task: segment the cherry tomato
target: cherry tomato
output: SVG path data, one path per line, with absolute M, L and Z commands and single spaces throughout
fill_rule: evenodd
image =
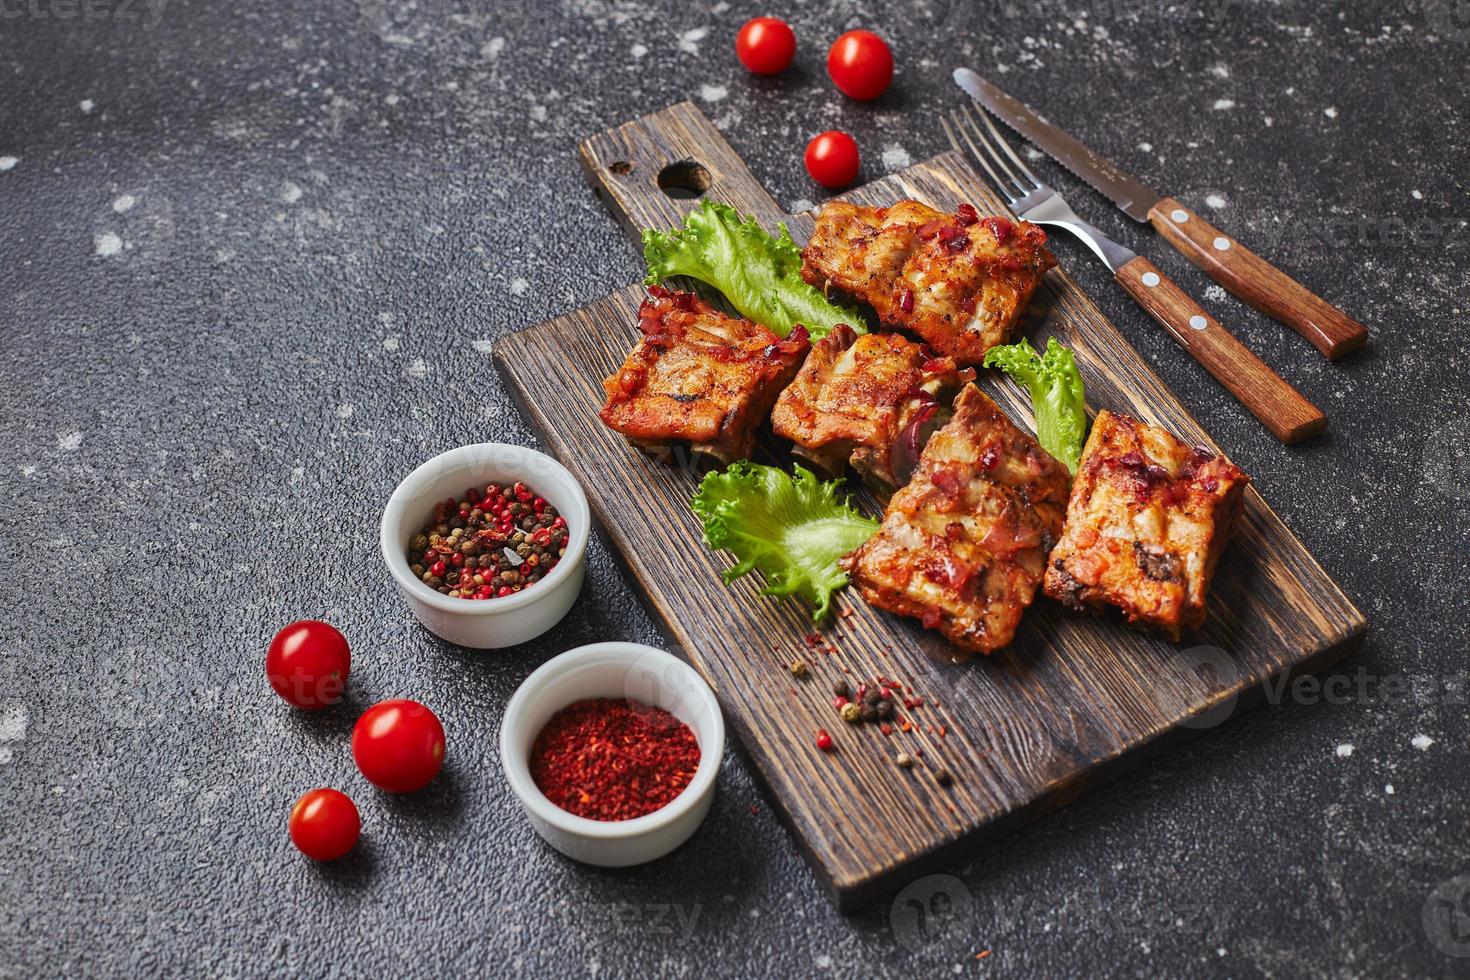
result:
M 796 49 L 796 38 L 791 28 L 782 20 L 772 17 L 758 17 L 747 22 L 738 33 L 736 41 L 736 52 L 741 63 L 753 73 L 764 75 L 776 74 L 786 69 L 792 60 Z
M 295 706 L 308 710 L 321 710 L 335 703 L 341 698 L 350 668 L 350 653 L 347 641 L 337 629 L 325 622 L 304 620 L 289 625 L 276 634 L 269 647 L 266 660 L 266 675 L 273 689 L 284 699 Z
M 888 45 L 876 34 L 863 30 L 854 30 L 841 35 L 830 48 L 827 61 L 828 72 L 837 88 L 851 98 L 862 101 L 876 99 L 886 90 L 893 76 L 894 60 Z
M 290 837 L 297 848 L 315 861 L 332 861 L 344 856 L 355 846 L 360 834 L 360 815 L 353 801 L 340 791 L 328 788 L 317 788 L 306 793 L 293 805 L 288 824 Z
M 445 735 L 441 724 L 432 711 L 420 703 L 406 699 L 394 699 L 378 703 L 364 712 L 355 725 L 351 741 L 353 756 L 360 771 L 374 785 L 388 792 L 407 793 L 418 790 L 431 781 L 440 770 L 445 754 Z
M 821 133 L 810 141 L 805 151 L 804 160 L 806 168 L 811 177 L 826 188 L 837 189 L 851 184 L 857 176 L 859 168 L 859 153 L 857 145 L 853 138 L 844 132 L 834 130 Z

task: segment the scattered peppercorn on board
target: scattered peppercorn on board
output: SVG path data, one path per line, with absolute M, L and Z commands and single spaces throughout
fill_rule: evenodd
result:
M 1360 646 L 1367 620 L 1252 488 L 1214 581 L 1206 625 L 1179 646 L 1110 618 L 1086 618 L 1038 596 L 1009 649 L 961 663 L 939 635 L 865 605 L 850 588 L 840 595 L 839 614 L 815 638 L 807 609 L 796 600 L 763 598 L 753 575 L 727 586 L 720 580 L 731 559 L 707 549 L 689 503 L 702 471 L 684 452 L 653 459 L 599 422 L 603 378 L 616 370 L 635 341 L 642 286 L 630 286 L 591 306 L 504 338 L 494 350 L 496 367 L 546 446 L 582 481 L 605 540 L 611 543 L 670 637 L 716 690 L 724 711 L 779 810 L 842 908 L 855 908 L 924 874 L 950 867 L 983 841 L 1016 828 L 1256 701 L 1287 677 L 1324 668 Z M 592 185 L 635 240 L 643 228 L 674 228 L 697 199 L 669 197 L 660 186 L 697 191 L 755 216 L 770 228 L 785 219 L 800 245 L 812 231 L 810 216 L 785 216 L 710 122 L 688 102 L 587 139 L 579 153 Z M 1040 347 L 1052 335 L 1073 349 L 1087 385 L 1089 408 L 1126 412 L 1196 443 L 1215 443 L 1065 272 L 1050 271 L 1022 331 Z M 911 196 L 946 211 L 968 200 L 984 213 L 1005 214 L 1004 205 L 960 156 L 949 152 L 841 196 L 875 206 Z M 835 682 L 872 683 L 898 683 L 891 735 L 875 724 L 845 724 L 833 704 Z M 979 383 L 1020 424 L 1033 423 L 1026 393 L 997 374 L 985 372 Z M 756 456 L 785 464 L 786 450 L 768 434 Z M 875 516 L 881 505 L 863 490 L 853 499 Z M 818 749 L 818 730 L 830 732 L 832 751 Z M 808 665 L 804 678 L 790 670 L 798 658 Z

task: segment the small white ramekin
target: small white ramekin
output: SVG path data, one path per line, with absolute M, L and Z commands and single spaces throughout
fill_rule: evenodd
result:
M 526 642 L 547 631 L 565 615 L 579 594 L 584 577 L 585 553 L 590 533 L 590 514 L 584 493 L 571 473 L 551 457 L 526 447 L 485 442 L 450 450 L 421 464 L 401 482 L 390 497 L 381 519 L 380 542 L 384 560 L 415 617 L 427 628 L 450 643 L 472 648 L 499 648 Z M 451 497 L 460 498 L 467 488 L 522 481 L 547 500 L 567 522 L 568 536 L 564 555 L 542 580 L 514 595 L 483 600 L 452 598 L 433 590 L 413 575 L 406 555 L 409 543 L 432 518 L 435 505 Z
M 507 779 L 537 833 L 558 851 L 581 862 L 607 867 L 621 867 L 645 863 L 667 854 L 690 837 L 707 814 L 712 801 L 724 746 L 724 721 L 713 692 L 694 669 L 676 657 L 655 648 L 627 642 L 605 642 L 576 648 L 543 664 L 522 683 L 504 710 L 500 734 L 501 761 Z M 528 761 L 534 739 L 555 713 L 574 702 L 591 698 L 630 698 L 665 709 L 691 728 L 702 753 L 695 775 L 683 792 L 661 810 L 625 821 L 598 821 L 571 814 L 549 801 L 532 780 Z

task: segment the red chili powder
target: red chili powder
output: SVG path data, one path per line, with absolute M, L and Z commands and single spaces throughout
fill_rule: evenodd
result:
M 532 744 L 529 763 L 532 780 L 548 799 L 570 813 L 595 820 L 618 821 L 645 815 L 666 806 L 687 787 L 699 765 L 701 752 L 695 736 L 688 726 L 667 711 L 630 699 L 590 699 L 574 703 L 554 714 Z

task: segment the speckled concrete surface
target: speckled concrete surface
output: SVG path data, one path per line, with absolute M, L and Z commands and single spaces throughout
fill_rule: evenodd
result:
M 314 5 L 19 0 L 0 4 L 0 383 L 5 615 L 0 623 L 0 974 L 442 974 L 519 971 L 573 975 L 1465 975 L 1470 947 L 1467 811 L 1466 521 L 1470 514 L 1470 343 L 1466 342 L 1470 23 L 1453 0 L 1345 12 L 1307 0 L 891 6 L 829 0 L 800 8 L 798 68 L 780 80 L 752 80 L 733 61 L 730 36 L 756 5 L 567 1 L 478 6 L 463 0 L 334 0 Z M 1376 328 L 1372 349 L 1332 366 L 1286 330 L 1209 290 L 1222 319 L 1332 415 L 1329 437 L 1286 451 L 1139 313 L 1072 242 L 1057 252 L 1371 617 L 1373 634 L 1331 698 L 1304 693 L 1248 715 L 958 866 L 946 889 L 956 911 L 921 933 L 906 902 L 838 917 L 733 752 L 710 820 L 681 852 L 649 867 L 611 874 L 571 865 L 538 843 L 500 779 L 494 745 L 500 705 L 548 655 L 592 639 L 657 637 L 600 544 L 578 610 L 543 641 L 489 657 L 447 648 L 412 624 L 376 554 L 377 513 L 396 480 L 424 457 L 466 441 L 530 439 L 489 367 L 489 340 L 635 281 L 641 264 L 583 184 L 572 153 L 579 136 L 686 97 L 697 99 L 783 203 L 818 198 L 796 161 L 807 134 L 838 125 L 859 137 L 869 178 L 944 148 L 937 115 L 957 101 L 945 78 L 956 63 L 972 63 L 1147 180 L 1174 192 Z M 355 645 L 352 704 L 408 694 L 434 705 L 450 734 L 450 765 L 432 789 L 404 800 L 373 793 L 355 776 L 347 749 L 352 707 L 306 718 L 272 697 L 260 675 L 267 637 L 304 615 L 334 620 Z M 352 791 L 366 819 L 361 852 L 335 867 L 310 866 L 283 836 L 290 801 L 318 783 Z M 845 103 L 826 85 L 819 52 L 840 29 L 863 24 L 889 35 L 901 59 L 897 86 L 875 106 Z M 1055 168 L 1045 170 L 1083 211 L 1197 291 L 1208 281 Z

